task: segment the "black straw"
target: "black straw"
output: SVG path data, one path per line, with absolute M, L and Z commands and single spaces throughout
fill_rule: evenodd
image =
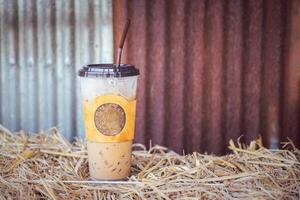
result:
M 121 38 L 118 49 L 117 56 L 117 67 L 119 67 L 121 62 L 121 59 L 122 51 L 125 41 L 126 36 L 129 28 L 130 22 L 130 21 L 131 20 L 127 19 L 125 26 L 123 30 Z

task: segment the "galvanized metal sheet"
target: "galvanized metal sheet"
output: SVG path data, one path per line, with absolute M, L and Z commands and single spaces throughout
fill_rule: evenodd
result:
M 132 18 L 132 25 L 130 29 L 125 51 L 124 62 L 135 64 L 141 71 L 138 93 L 137 124 L 137 142 L 147 143 L 151 139 L 153 143 L 165 145 L 179 152 L 183 150 L 189 152 L 197 150 L 203 152 L 225 153 L 229 139 L 236 139 L 243 134 L 243 141 L 250 141 L 261 135 L 265 144 L 271 147 L 277 147 L 282 135 L 298 138 L 299 127 L 294 124 L 299 123 L 299 110 L 284 113 L 292 122 L 283 119 L 284 102 L 287 97 L 283 95 L 283 84 L 290 81 L 282 76 L 285 66 L 284 62 L 287 55 L 290 25 L 291 1 L 278 0 L 274 1 L 230 1 L 158 0 L 149 1 L 133 0 L 116 0 L 114 4 L 114 25 L 115 47 L 120 36 L 119 32 L 126 18 Z M 298 109 L 300 100 L 298 98 L 294 105 Z M 299 93 L 299 90 L 289 90 L 293 93 Z M 294 126 L 291 129 L 287 123 Z
M 82 65 L 89 63 L 112 62 L 113 50 L 112 17 L 112 0 L 70 1 L 60 1 L 40 0 L 36 1 L 18 0 L 0 0 L 0 44 L 1 48 L 0 81 L 0 123 L 14 131 L 23 129 L 29 132 L 34 132 L 56 126 L 70 139 L 75 136 L 83 136 L 83 130 L 81 100 L 77 71 Z

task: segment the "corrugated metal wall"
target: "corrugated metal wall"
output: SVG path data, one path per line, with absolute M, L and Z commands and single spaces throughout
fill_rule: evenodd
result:
M 125 48 L 123 61 L 134 64 L 140 68 L 141 73 L 138 91 L 137 128 L 137 141 L 144 143 L 151 139 L 153 143 L 158 143 L 179 151 L 183 148 L 189 152 L 193 150 L 213 152 L 219 154 L 224 152 L 230 138 L 236 139 L 243 133 L 243 141 L 249 141 L 261 135 L 265 144 L 271 147 L 277 147 L 280 138 L 291 137 L 298 145 L 299 141 L 299 101 L 294 103 L 294 110 L 286 112 L 285 98 L 286 78 L 286 59 L 289 46 L 288 41 L 290 27 L 291 1 L 280 0 L 272 1 L 257 0 L 253 1 L 231 0 L 227 1 L 215 0 L 155 0 L 151 1 L 143 0 L 116 0 L 114 4 L 114 22 L 115 48 L 120 36 L 119 32 L 126 18 L 131 18 L 132 22 Z M 300 93 L 294 90 L 289 92 Z
M 112 0 L 68 1 L 34 0 L 0 0 L 0 70 L 0 123 L 12 130 L 24 129 L 30 132 L 34 132 L 56 126 L 69 138 L 83 135 L 81 102 L 77 77 L 77 70 L 86 63 L 112 62 L 113 39 L 112 30 Z
M 124 19 L 130 17 L 132 22 L 124 53 L 124 62 L 135 64 L 141 71 L 138 93 L 137 124 L 137 141 L 144 143 L 152 142 L 165 145 L 178 151 L 184 149 L 188 152 L 193 150 L 224 153 L 228 140 L 243 135 L 246 142 L 262 134 L 265 144 L 276 147 L 280 138 L 284 139 L 288 136 L 299 144 L 300 83 L 299 45 L 300 11 L 299 1 L 283 0 L 268 1 L 258 0 L 253 1 L 189 0 L 115 0 L 112 8 L 111 0 L 69 1 L 31 0 L 0 0 L 0 123 L 12 130 L 24 129 L 31 132 L 56 126 L 70 139 L 74 136 L 83 136 L 80 97 L 76 72 L 80 66 L 87 63 L 112 62 L 113 47 L 112 18 L 114 22 L 114 35 L 117 43 Z M 294 9 L 293 4 L 299 5 Z

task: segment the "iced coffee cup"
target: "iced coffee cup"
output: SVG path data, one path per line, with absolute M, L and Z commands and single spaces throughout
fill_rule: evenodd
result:
M 89 64 L 78 71 L 81 78 L 81 87 L 83 106 L 85 132 L 87 144 L 89 169 L 91 178 L 101 180 L 119 180 L 128 177 L 130 173 L 131 161 L 131 148 L 134 137 L 136 102 L 136 94 L 137 80 L 139 72 L 133 65 L 123 64 L 117 67 L 113 64 Z

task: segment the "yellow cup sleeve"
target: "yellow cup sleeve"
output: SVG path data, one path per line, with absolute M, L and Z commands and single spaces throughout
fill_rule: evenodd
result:
M 99 142 L 120 142 L 124 141 L 133 140 L 134 136 L 135 122 L 136 100 L 128 100 L 121 96 L 117 95 L 104 95 L 96 97 L 90 101 L 84 100 L 83 104 L 84 120 L 85 130 L 86 134 L 86 138 L 88 141 Z

